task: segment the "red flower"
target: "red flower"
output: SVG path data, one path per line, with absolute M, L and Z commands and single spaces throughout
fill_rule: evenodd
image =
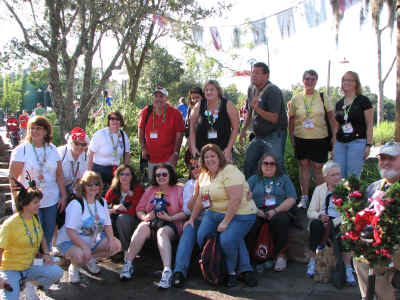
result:
M 376 246 L 382 243 L 380 232 L 380 230 L 378 230 L 375 226 L 374 229 L 374 243 L 371 245 Z
M 388 258 L 392 258 L 392 256 L 388 250 L 386 249 L 381 249 L 381 254 L 384 256 Z
M 339 207 L 343 205 L 343 200 L 340 198 L 336 198 L 338 199 L 334 199 L 333 202 L 336 206 L 340 206 Z
M 357 190 L 356 190 L 351 193 L 349 195 L 350 198 L 360 198 L 362 197 L 362 193 Z

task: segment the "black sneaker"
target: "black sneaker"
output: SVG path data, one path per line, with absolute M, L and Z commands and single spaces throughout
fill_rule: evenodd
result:
M 177 272 L 173 274 L 173 276 L 172 283 L 173 287 L 178 288 L 183 288 L 185 279 L 184 274 L 180 272 Z
M 258 281 L 256 277 L 254 272 L 250 271 L 249 271 L 241 273 L 238 277 L 238 281 L 239 280 L 243 282 L 248 286 L 250 287 L 254 287 L 258 285 Z
M 238 285 L 238 281 L 237 280 L 236 275 L 233 275 L 227 274 L 225 280 L 225 286 L 231 288 L 229 287 L 234 287 Z

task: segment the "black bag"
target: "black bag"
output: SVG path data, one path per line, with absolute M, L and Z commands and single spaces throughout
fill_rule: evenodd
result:
M 142 173 L 147 169 L 148 165 L 148 158 L 143 158 L 142 155 L 142 151 L 140 151 L 140 169 Z M 145 118 L 144 127 L 144 145 L 146 141 L 145 134 L 145 129 L 149 118 L 153 110 L 153 105 L 148 105 L 147 114 Z
M 204 280 L 213 285 L 217 285 L 221 283 L 223 279 L 225 271 L 222 250 L 220 246 L 219 239 L 219 235 L 207 238 L 202 249 L 200 258 L 199 262 L 202 273 Z
M 323 105 L 325 113 L 325 121 L 327 126 L 328 132 L 328 137 L 326 138 L 327 142 L 327 149 L 328 151 L 332 151 L 333 147 L 332 143 L 332 139 L 333 135 L 332 130 L 327 113 L 324 103 L 324 97 L 322 92 L 321 91 L 320 95 Z
M 331 238 L 334 252 L 337 262 L 335 267 L 331 272 L 331 276 L 332 284 L 338 289 L 340 289 L 344 288 L 346 275 L 345 274 L 345 268 L 343 260 L 342 254 L 334 224 L 333 225 L 332 220 L 330 220 Z

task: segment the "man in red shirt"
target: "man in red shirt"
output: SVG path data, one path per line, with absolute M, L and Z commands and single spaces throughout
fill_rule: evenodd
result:
M 22 112 L 18 118 L 19 122 L 19 126 L 21 131 L 21 137 L 22 139 L 25 138 L 27 129 L 27 125 L 29 120 L 29 117 L 25 110 L 22 110 Z
M 154 101 L 152 106 L 146 106 L 140 113 L 139 117 L 138 132 L 139 140 L 142 151 L 142 157 L 149 159 L 148 172 L 148 176 L 151 181 L 152 178 L 152 172 L 155 164 L 163 163 L 167 163 L 175 168 L 178 159 L 183 136 L 185 129 L 183 118 L 179 110 L 168 104 L 168 92 L 165 88 L 159 87 L 153 93 L 153 99 Z M 151 112 L 149 113 L 149 107 Z

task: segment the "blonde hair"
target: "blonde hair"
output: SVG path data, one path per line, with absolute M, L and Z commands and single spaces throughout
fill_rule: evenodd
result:
M 95 198 L 97 199 L 95 200 L 100 200 L 102 196 L 103 187 L 103 183 L 100 175 L 96 172 L 87 170 L 88 171 L 85 171 L 82 177 L 79 181 L 77 185 L 77 189 L 76 189 L 78 198 L 79 197 L 86 197 L 85 185 L 89 183 L 93 183 L 94 182 L 99 184 L 99 191 Z

